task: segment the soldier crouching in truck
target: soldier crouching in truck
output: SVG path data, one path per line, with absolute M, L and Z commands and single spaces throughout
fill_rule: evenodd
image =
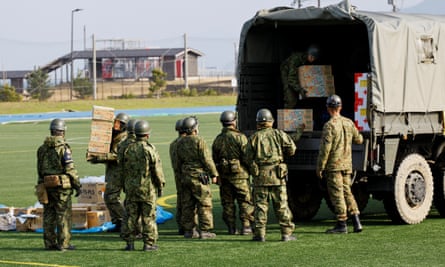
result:
M 298 71 L 298 67 L 304 65 L 313 64 L 319 59 L 320 55 L 320 51 L 317 45 L 310 45 L 305 53 L 299 52 L 295 52 L 290 55 L 280 66 L 281 77 L 283 86 L 284 102 L 284 108 L 288 109 L 292 109 L 296 106 L 298 99 L 305 98 L 307 93 L 306 89 L 302 88 L 300 84 L 299 76 Z

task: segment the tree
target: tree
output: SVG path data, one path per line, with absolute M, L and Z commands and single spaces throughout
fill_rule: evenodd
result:
M 161 69 L 157 68 L 156 68 L 152 70 L 152 77 L 150 81 L 150 84 L 149 89 L 152 93 L 156 93 L 158 99 L 159 98 L 160 98 L 161 93 L 166 87 L 167 82 L 166 81 L 165 79 L 167 75 L 167 73 L 163 72 Z
M 53 94 L 54 93 L 49 91 L 50 86 L 49 83 L 49 79 L 48 74 L 39 68 L 31 73 L 28 78 L 29 90 L 32 98 L 34 99 L 38 99 L 39 101 L 43 101 L 49 99 Z
M 80 99 L 86 99 L 93 94 L 93 85 L 91 81 L 87 78 L 82 78 L 80 74 L 78 74 L 76 79 L 73 80 L 73 88 L 76 93 L 76 97 L 78 97 Z
M 21 95 L 16 92 L 14 87 L 9 85 L 4 85 L 2 89 L 0 89 L 0 101 L 3 102 L 20 102 L 22 99 L 22 95 Z

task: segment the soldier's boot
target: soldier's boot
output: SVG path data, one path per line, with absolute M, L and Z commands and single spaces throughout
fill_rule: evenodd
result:
M 217 236 L 215 235 L 217 234 L 206 231 L 201 231 L 200 234 L 200 238 L 203 239 L 209 239 L 214 238 Z
M 249 235 L 253 233 L 252 228 L 249 226 L 243 226 L 242 231 L 241 229 L 241 234 L 244 235 Z
M 346 234 L 347 232 L 347 228 L 346 221 L 337 221 L 337 222 L 334 228 L 330 229 L 329 229 L 325 232 L 328 234 Z
M 264 236 L 253 236 L 252 241 L 259 242 L 264 242 L 266 241 Z
M 132 242 L 127 242 L 127 244 L 125 248 L 123 249 L 126 251 L 131 251 L 135 250 L 134 245 L 134 243 Z
M 141 250 L 146 251 L 154 251 L 158 250 L 158 246 L 156 245 L 144 244 L 143 249 Z
M 199 238 L 200 236 L 199 232 L 195 229 L 194 229 L 190 231 L 185 231 L 184 234 L 184 238 Z
M 360 221 L 359 216 L 358 214 L 354 214 L 351 219 L 352 219 L 353 227 L 354 229 L 354 233 L 358 233 L 362 231 L 362 226 Z
M 238 231 L 235 226 L 229 226 L 228 229 L 228 234 L 230 235 L 234 235 L 238 234 Z
M 282 237 L 281 241 L 286 242 L 290 241 L 294 241 L 298 239 L 297 238 L 295 235 L 282 235 Z

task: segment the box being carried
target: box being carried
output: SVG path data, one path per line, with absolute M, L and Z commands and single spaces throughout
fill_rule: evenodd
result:
M 335 93 L 334 79 L 330 65 L 304 65 L 299 67 L 298 68 L 298 73 L 300 84 L 300 86 L 307 90 L 306 97 L 326 97 Z
M 286 131 L 295 131 L 301 124 L 305 124 L 304 131 L 313 131 L 313 118 L 312 109 L 277 109 L 277 116 L 278 117 L 277 124 L 277 128 Z
M 93 106 L 92 115 L 91 130 L 89 143 L 87 151 L 87 160 L 91 158 L 91 156 L 105 154 L 109 152 L 112 139 L 112 131 L 114 120 L 114 110 L 113 108 L 98 106 Z

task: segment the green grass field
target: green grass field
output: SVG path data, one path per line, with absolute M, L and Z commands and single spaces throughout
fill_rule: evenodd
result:
M 372 200 L 362 215 L 364 230 L 361 234 L 327 235 L 323 232 L 334 224 L 333 215 L 324 204 L 315 218 L 309 222 L 297 222 L 296 234 L 299 240 L 286 243 L 280 242 L 280 230 L 271 210 L 270 215 L 266 243 L 252 243 L 249 236 L 226 236 L 226 228 L 221 219 L 218 186 L 212 185 L 214 200 L 214 213 L 216 240 L 186 240 L 176 234 L 176 223 L 171 220 L 159 226 L 159 251 L 148 253 L 141 252 L 142 242 L 136 242 L 137 251 L 131 252 L 121 251 L 125 244 L 115 233 L 73 234 L 72 241 L 78 250 L 62 252 L 51 252 L 43 250 L 42 234 L 30 232 L 0 232 L 0 266 L 372 266 L 444 266 L 443 258 L 445 234 L 445 219 L 439 217 L 434 209 L 425 221 L 417 225 L 393 225 L 385 213 L 380 202 Z M 0 204 L 16 207 L 25 207 L 35 205 L 36 199 L 32 191 L 36 181 L 36 150 L 48 133 L 49 121 L 32 123 L 16 123 L 0 125 Z M 150 122 L 152 129 L 151 141 L 159 150 L 167 183 L 164 196 L 176 194 L 168 153 L 168 146 L 175 137 L 174 126 L 176 120 L 184 116 L 145 117 Z M 85 161 L 85 154 L 89 137 L 90 120 L 67 121 L 68 128 L 66 137 L 73 150 L 73 155 L 80 177 L 104 175 L 104 165 L 91 165 Z M 197 115 L 200 122 L 200 133 L 210 146 L 214 138 L 220 130 L 219 114 Z M 167 197 L 167 210 L 174 213 L 175 197 Z M 78 104 L 81 110 L 87 110 L 91 108 L 88 104 Z M 140 109 L 140 103 L 126 106 Z M 112 106 L 114 102 L 106 102 L 99 105 Z

